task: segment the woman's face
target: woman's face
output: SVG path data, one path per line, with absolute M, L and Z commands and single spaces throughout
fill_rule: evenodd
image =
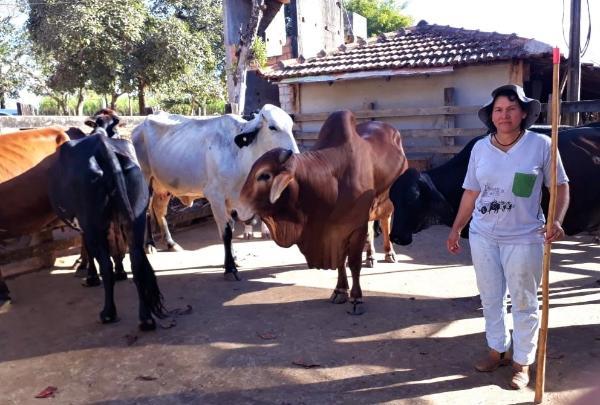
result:
M 493 104 L 492 113 L 492 121 L 496 128 L 498 133 L 504 133 L 520 131 L 521 127 L 520 127 L 522 120 L 528 115 L 521 107 L 517 99 L 512 101 L 506 96 L 498 96 Z

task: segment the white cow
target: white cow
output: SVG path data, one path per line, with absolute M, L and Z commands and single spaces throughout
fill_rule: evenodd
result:
M 191 206 L 194 200 L 203 197 L 210 201 L 212 212 L 225 246 L 225 278 L 239 280 L 231 246 L 233 220 L 231 215 L 238 204 L 241 189 L 254 162 L 268 150 L 279 147 L 299 152 L 292 134 L 293 120 L 280 108 L 267 103 L 251 121 L 247 121 L 236 115 L 227 115 L 201 120 L 163 113 L 149 117 L 132 131 L 132 139 L 141 167 L 153 190 L 151 209 L 161 229 L 162 234 L 170 250 L 182 250 L 170 235 L 165 217 L 170 195 L 177 197 L 184 205 Z

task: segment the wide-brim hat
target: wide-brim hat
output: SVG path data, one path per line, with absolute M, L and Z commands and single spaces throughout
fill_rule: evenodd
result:
M 491 119 L 492 107 L 495 97 L 499 92 L 508 90 L 514 92 L 520 101 L 524 104 L 527 115 L 523 122 L 523 128 L 527 129 L 536 122 L 540 114 L 541 109 L 541 105 L 538 100 L 527 97 L 522 87 L 514 84 L 500 86 L 491 92 L 492 98 L 479 110 L 478 115 L 480 119 L 490 131 L 496 131 L 496 128 Z

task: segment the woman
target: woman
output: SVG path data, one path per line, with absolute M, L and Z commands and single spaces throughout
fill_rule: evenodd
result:
M 510 387 L 520 389 L 529 384 L 529 367 L 535 360 L 539 322 L 537 292 L 541 280 L 544 242 L 548 243 L 558 240 L 565 235 L 561 225 L 567 210 L 569 197 L 568 181 L 559 155 L 557 161 L 557 194 L 556 215 L 548 233 L 544 235 L 545 220 L 541 207 L 541 187 L 551 185 L 550 137 L 527 130 L 536 120 L 540 111 L 540 102 L 526 97 L 522 88 L 516 85 L 504 85 L 492 91 L 492 100 L 480 109 L 479 117 L 490 130 L 490 135 L 480 140 L 474 145 L 463 185 L 464 191 L 457 215 L 447 240 L 447 249 L 453 254 L 460 253 L 459 234 L 472 216 L 469 233 L 472 258 L 484 313 L 486 336 L 489 352 L 485 357 L 475 363 L 475 368 L 485 373 L 512 362 L 513 370 Z M 513 332 L 511 337 L 506 318 L 507 308 L 506 298 L 507 288 L 511 298 L 513 322 Z

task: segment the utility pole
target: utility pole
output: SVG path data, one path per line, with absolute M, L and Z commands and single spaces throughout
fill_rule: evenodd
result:
M 570 13 L 571 19 L 570 29 L 569 48 L 568 71 L 567 101 L 580 101 L 580 82 L 581 72 L 580 49 L 580 31 L 581 9 L 581 0 L 571 0 L 571 9 Z M 579 125 L 579 113 L 576 112 L 569 115 L 568 123 L 572 125 Z

